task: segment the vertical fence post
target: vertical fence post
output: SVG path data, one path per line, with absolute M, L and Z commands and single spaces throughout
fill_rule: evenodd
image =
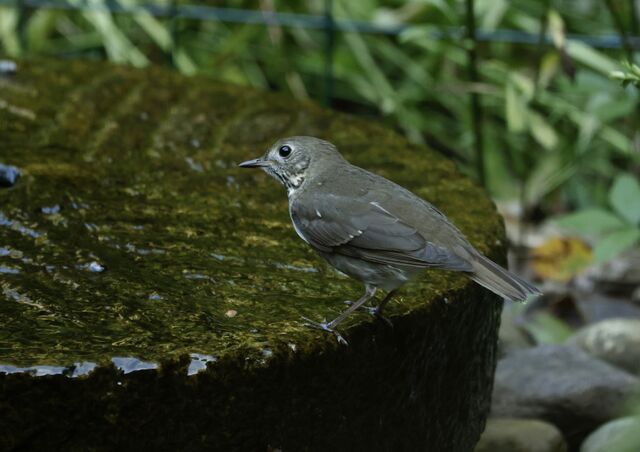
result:
M 474 136 L 475 160 L 477 175 L 479 182 L 486 187 L 485 174 L 485 167 L 482 110 L 479 93 L 473 87 L 471 94 L 471 110 L 472 124 Z M 468 74 L 470 83 L 475 85 L 480 81 L 477 66 L 477 45 L 475 15 L 474 0 L 466 0 L 466 27 L 467 49 L 468 62 L 467 63 Z
M 334 81 L 333 66 L 333 62 L 335 42 L 335 26 L 333 14 L 332 0 L 325 0 L 324 5 L 325 35 L 325 47 L 324 55 L 325 59 L 324 84 L 324 102 L 326 106 L 331 106 L 333 97 L 333 85 Z

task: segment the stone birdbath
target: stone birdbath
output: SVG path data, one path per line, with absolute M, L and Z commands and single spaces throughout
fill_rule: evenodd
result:
M 383 126 L 277 95 L 197 77 L 187 78 L 159 68 L 140 70 L 98 63 L 19 60 L 16 74 L 0 77 L 0 163 L 16 167 L 22 174 L 13 187 L 0 189 L 0 450 L 235 450 L 471 450 L 483 428 L 491 391 L 501 301 L 460 275 L 435 270 L 410 287 L 387 310 L 393 329 L 362 311 L 340 326 L 350 346 L 339 345 L 332 336 L 304 327 L 301 316 L 319 320 L 336 316 L 361 290 L 360 285 L 328 268 L 296 235 L 289 222 L 285 196 L 278 185 L 263 174 L 243 172 L 236 163 L 258 155 L 279 136 L 312 135 L 335 141 L 348 159 L 412 189 L 441 208 L 481 251 L 498 260 L 504 255 L 502 224 L 488 197 L 449 162 L 426 148 L 415 146 Z

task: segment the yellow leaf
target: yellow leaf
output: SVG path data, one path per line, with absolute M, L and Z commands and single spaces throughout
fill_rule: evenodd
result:
M 547 240 L 541 245 L 533 250 L 533 269 L 536 275 L 542 278 L 565 282 L 571 279 L 582 272 L 592 263 L 593 259 L 592 253 L 589 245 L 579 239 L 571 237 L 556 237 Z

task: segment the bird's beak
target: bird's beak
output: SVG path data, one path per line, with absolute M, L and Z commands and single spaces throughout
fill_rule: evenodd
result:
M 256 159 L 249 160 L 241 163 L 237 166 L 244 168 L 248 168 L 265 167 L 269 165 L 270 164 L 266 161 L 260 158 L 256 158 Z

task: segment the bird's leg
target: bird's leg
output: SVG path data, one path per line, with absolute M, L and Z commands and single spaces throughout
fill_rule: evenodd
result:
M 393 327 L 392 322 L 387 318 L 382 315 L 382 310 L 391 299 L 397 292 L 396 288 L 388 293 L 378 305 L 374 307 L 366 306 L 360 307 L 365 310 L 370 314 L 381 320 L 386 323 L 389 327 Z M 346 304 L 350 306 L 354 304 L 352 301 L 345 301 L 345 305 Z
M 389 326 L 393 328 L 392 322 L 387 318 L 382 315 L 382 311 L 386 305 L 393 297 L 397 292 L 397 288 L 388 292 L 387 294 L 374 310 L 373 313 L 374 316 L 383 321 Z
M 369 300 L 374 297 L 377 290 L 375 286 L 367 285 L 365 287 L 365 292 L 361 298 L 359 299 L 332 321 L 327 323 L 325 322 L 315 322 L 303 317 L 306 322 L 305 325 L 315 328 L 330 332 L 335 335 L 338 342 L 347 344 L 347 342 L 335 329 L 336 326 L 357 309 Z
M 347 309 L 336 318 L 327 324 L 329 328 L 333 329 L 334 328 L 354 311 L 357 309 L 369 300 L 374 297 L 377 289 L 375 286 L 367 285 L 365 287 L 365 295 L 361 296 L 359 300 L 354 303 Z

